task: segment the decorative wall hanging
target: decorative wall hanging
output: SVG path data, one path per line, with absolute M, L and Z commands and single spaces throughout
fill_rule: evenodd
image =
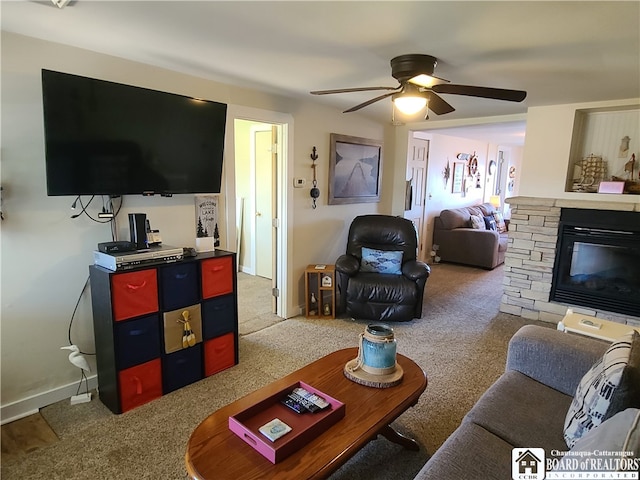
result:
M 629 136 L 626 136 L 621 139 L 621 143 L 619 149 L 618 158 L 625 158 L 628 156 L 630 141 L 631 140 Z
M 509 179 L 508 181 L 507 188 L 510 193 L 513 192 L 515 184 L 516 169 L 517 168 L 513 165 L 509 167 L 508 174 Z
M 310 195 L 312 199 L 312 208 L 316 210 L 317 206 L 316 201 L 320 194 L 318 187 L 317 189 L 316 168 L 316 163 L 315 163 L 318 158 L 317 151 L 315 146 L 313 146 L 310 156 L 312 160 L 313 180 L 312 184 L 313 186 L 310 191 Z
M 463 190 L 463 184 L 465 164 L 461 162 L 454 162 L 453 176 L 452 185 L 452 193 L 461 193 Z
M 380 202 L 382 160 L 382 142 L 375 140 L 332 133 L 330 137 L 329 204 L 342 204 Z
M 444 187 L 446 189 L 450 175 L 450 166 L 449 161 L 447 158 L 447 163 L 443 171 L 443 175 Z
M 476 155 L 474 151 L 474 154 L 469 158 L 468 165 L 468 176 L 473 177 L 477 174 L 478 170 L 478 160 Z

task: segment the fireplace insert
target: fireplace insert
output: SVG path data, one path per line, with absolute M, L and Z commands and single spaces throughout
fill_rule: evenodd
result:
M 634 316 L 640 316 L 640 213 L 628 212 L 574 209 L 562 209 L 559 228 L 550 300 Z

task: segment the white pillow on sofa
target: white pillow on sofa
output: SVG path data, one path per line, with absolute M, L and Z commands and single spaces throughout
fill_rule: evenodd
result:
M 602 356 L 583 377 L 579 384 L 565 419 L 564 432 L 564 438 L 569 448 L 573 447 L 578 439 L 582 437 L 589 431 L 620 411 L 630 407 L 640 407 L 638 394 L 640 351 L 640 334 L 633 330 L 613 343 Z
M 640 409 L 629 408 L 616 414 L 595 428 L 591 429 L 575 442 L 571 452 L 589 452 L 593 455 L 595 451 L 603 452 L 634 452 L 634 458 L 640 457 Z M 587 457 L 569 455 L 562 458 L 557 467 L 552 471 L 575 471 L 575 466 L 570 462 L 575 462 L 576 458 L 582 459 Z M 621 458 L 622 455 L 611 455 L 607 457 Z M 607 459 L 603 456 L 602 460 Z
M 471 228 L 476 229 L 482 230 L 486 230 L 486 225 L 483 217 L 479 215 L 475 215 L 471 214 L 469 222 Z

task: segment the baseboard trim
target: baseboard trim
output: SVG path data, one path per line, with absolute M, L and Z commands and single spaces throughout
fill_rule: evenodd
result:
M 77 393 L 78 385 L 78 381 L 37 394 L 33 395 L 17 401 L 4 405 L 0 406 L 0 426 L 28 416 L 37 413 L 39 409 L 66 399 L 69 399 Z M 90 391 L 98 387 L 97 375 L 88 376 L 88 387 Z

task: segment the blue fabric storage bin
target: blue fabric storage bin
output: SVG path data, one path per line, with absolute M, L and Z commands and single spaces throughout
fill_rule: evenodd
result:
M 236 312 L 235 299 L 233 295 L 226 295 L 202 302 L 202 307 L 203 339 L 210 339 L 224 334 L 233 332 L 236 324 Z
M 198 303 L 199 299 L 199 279 L 197 265 L 194 261 L 186 263 L 177 263 L 160 269 L 160 275 L 161 285 L 160 287 L 163 310 L 173 310 Z
M 115 337 L 116 346 L 115 351 L 118 352 L 117 365 L 118 370 L 126 369 L 132 366 L 144 363 L 160 356 L 161 350 L 159 317 L 157 313 L 149 316 L 133 320 L 121 321 L 115 323 Z
M 163 356 L 162 368 L 163 386 L 163 393 L 166 394 L 173 391 L 195 382 L 203 378 L 202 342 L 192 347 L 189 347 L 167 355 Z

